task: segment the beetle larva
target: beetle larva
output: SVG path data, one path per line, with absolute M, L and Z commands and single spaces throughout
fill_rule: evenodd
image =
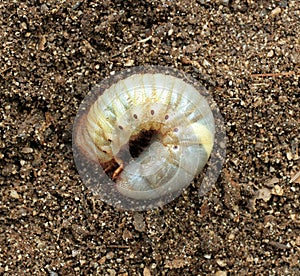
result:
M 73 135 L 73 146 L 76 165 L 85 184 L 102 199 L 108 203 L 130 209 L 146 209 L 170 201 L 180 194 L 202 170 L 208 160 L 214 144 L 215 126 L 213 114 L 205 97 L 206 93 L 205 88 L 199 85 L 195 86 L 186 76 L 173 69 L 161 67 L 149 67 L 132 69 L 127 72 L 113 77 L 101 83 L 84 101 L 81 105 L 75 120 Z

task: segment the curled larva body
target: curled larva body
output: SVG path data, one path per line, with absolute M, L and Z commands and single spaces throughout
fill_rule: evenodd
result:
M 153 202 L 160 202 L 161 198 L 168 201 L 180 194 L 201 171 L 207 162 L 214 144 L 215 126 L 213 114 L 208 103 L 205 98 L 196 87 L 173 74 L 167 74 L 152 69 L 136 73 L 132 73 L 123 78 L 106 83 L 102 89 L 96 88 L 96 93 L 82 105 L 75 121 L 73 142 L 76 156 L 79 155 L 81 161 L 75 160 L 81 176 L 86 179 L 86 185 L 107 202 L 125 208 L 134 206 L 143 209 L 153 206 Z M 98 170 L 99 176 L 94 172 Z M 82 156 L 86 158 L 82 162 Z

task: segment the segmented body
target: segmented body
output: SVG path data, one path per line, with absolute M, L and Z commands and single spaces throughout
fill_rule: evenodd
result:
M 160 73 L 143 73 L 141 74 L 134 74 L 111 85 L 87 108 L 86 113 L 81 119 L 77 129 L 76 143 L 89 160 L 99 163 L 107 169 L 112 163 L 115 168 L 113 180 L 117 189 L 123 196 L 139 200 L 151 200 L 167 194 L 178 191 L 187 186 L 193 179 L 202 170 L 208 159 L 213 147 L 215 127 L 212 113 L 206 100 L 194 86 L 177 77 Z M 129 143 L 145 131 L 152 132 L 150 144 L 136 157 L 132 157 L 130 152 Z

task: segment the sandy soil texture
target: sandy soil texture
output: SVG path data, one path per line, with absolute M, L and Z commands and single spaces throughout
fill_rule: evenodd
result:
M 284 0 L 127 0 L 81 0 L 35 0 L 21 1 L 5 0 L 0 2 L 0 262 L 1 275 L 185 275 L 300 275 L 300 205 L 299 150 L 300 2 Z M 218 104 L 225 121 L 228 140 L 226 163 L 214 188 L 202 198 L 198 198 L 197 183 L 191 184 L 187 190 L 173 202 L 159 209 L 143 212 L 133 212 L 118 210 L 94 198 L 81 181 L 75 166 L 72 153 L 72 124 L 80 103 L 91 88 L 113 72 L 145 64 L 170 66 L 190 74 L 208 89 Z

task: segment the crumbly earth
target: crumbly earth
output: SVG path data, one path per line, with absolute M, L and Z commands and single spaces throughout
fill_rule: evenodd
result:
M 0 173 L 0 275 L 219 275 L 300 275 L 300 211 L 299 144 L 300 0 L 193 0 L 116 0 L 88 1 L 69 0 L 11 1 L 5 0 L 0 2 Z M 228 140 L 226 162 L 214 188 L 202 198 L 198 197 L 196 184 L 192 184 L 180 197 L 159 209 L 143 212 L 118 210 L 93 197 L 81 181 L 74 163 L 72 153 L 72 124 L 80 103 L 93 86 L 114 72 L 144 64 L 162 65 L 177 68 L 193 76 L 211 92 L 225 120 Z

